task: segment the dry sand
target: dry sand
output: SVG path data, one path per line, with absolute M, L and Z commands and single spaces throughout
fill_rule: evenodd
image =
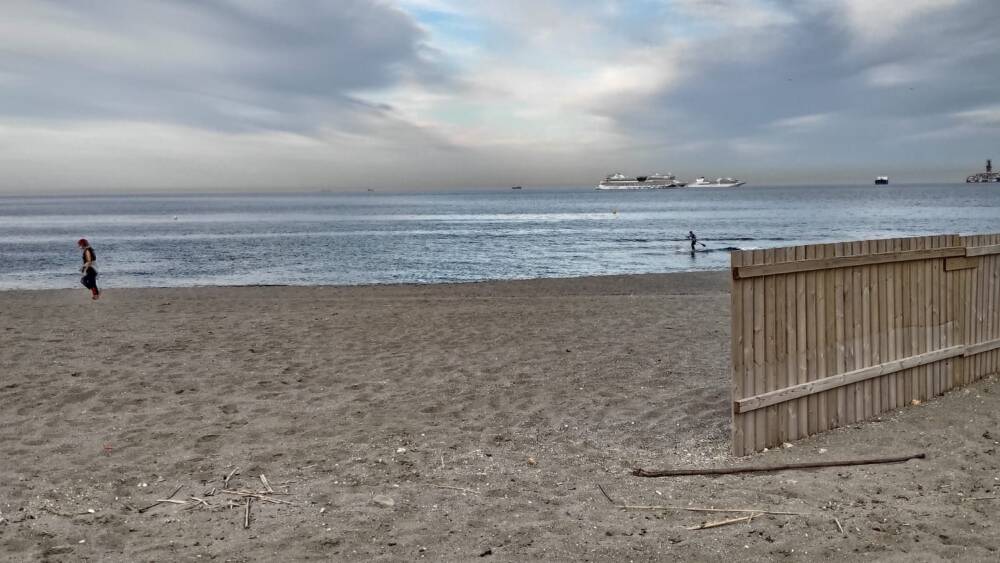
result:
M 728 283 L 724 272 L 425 286 L 107 290 L 101 302 L 91 302 L 84 291 L 0 292 L 0 558 L 7 560 L 121 561 L 462 560 L 804 560 L 998 560 L 1000 487 L 1000 386 L 992 379 L 869 423 L 798 442 L 793 447 L 737 460 L 729 458 Z M 749 475 L 647 479 L 631 476 L 630 468 L 800 461 L 909 453 L 927 451 L 929 459 L 902 464 Z M 731 515 L 672 511 L 625 511 L 614 508 L 596 487 L 601 483 L 616 502 L 632 504 L 760 508 L 808 513 L 801 516 L 767 515 L 739 524 L 692 532 L 685 527 Z M 223 478 L 238 466 L 230 486 L 259 489 L 261 473 L 290 505 L 254 502 L 249 529 L 244 529 L 242 499 L 219 493 Z M 203 498 L 212 508 L 164 503 L 141 513 L 137 511 L 181 485 L 175 499 Z

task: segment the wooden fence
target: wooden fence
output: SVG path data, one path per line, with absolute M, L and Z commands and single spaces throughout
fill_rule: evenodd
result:
M 813 245 L 732 252 L 732 284 L 733 446 L 735 455 L 743 455 L 822 431 L 872 418 L 890 410 L 925 400 L 998 371 L 1000 361 L 1000 235 L 934 236 Z

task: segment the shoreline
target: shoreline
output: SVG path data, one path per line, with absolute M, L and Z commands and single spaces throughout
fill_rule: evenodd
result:
M 667 272 L 655 272 L 559 277 L 489 279 L 458 281 L 424 282 L 385 282 L 350 284 L 254 284 L 232 285 L 188 285 L 166 286 L 101 286 L 102 296 L 105 291 L 170 290 L 278 288 L 301 288 L 305 289 L 326 288 L 344 289 L 349 288 L 383 287 L 416 288 L 431 286 L 458 286 L 482 284 L 495 284 L 554 281 L 591 280 L 672 276 L 701 275 L 718 275 L 729 270 L 728 268 Z M 6 293 L 65 292 L 75 291 L 83 286 L 44 288 L 0 288 L 0 296 Z

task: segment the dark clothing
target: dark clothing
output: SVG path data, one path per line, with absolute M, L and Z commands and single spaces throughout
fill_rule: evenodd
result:
M 85 269 L 81 269 L 82 275 L 80 280 L 82 285 L 91 290 L 94 299 L 97 299 L 100 294 L 100 291 L 97 286 L 98 271 L 92 266 L 85 266 Z M 90 246 L 84 248 L 82 257 L 84 264 L 90 263 L 93 264 L 96 260 L 96 254 Z
M 88 289 L 99 292 L 97 288 L 97 279 L 98 273 L 94 268 L 89 267 L 81 278 L 81 283 Z
M 691 243 L 691 250 L 693 253 L 696 249 L 696 245 L 698 242 L 697 238 L 693 231 L 689 231 L 689 233 L 687 237 L 690 241 Z

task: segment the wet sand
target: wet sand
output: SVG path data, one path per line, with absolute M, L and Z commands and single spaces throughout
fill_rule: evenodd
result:
M 1000 387 L 993 378 L 922 405 L 741 460 L 729 458 L 729 295 L 725 272 L 420 286 L 215 288 L 115 290 L 94 304 L 84 291 L 0 291 L 0 559 L 72 561 L 470 560 L 769 560 L 996 560 L 1000 543 L 1000 486 Z M 926 451 L 929 459 L 899 464 L 751 475 L 646 479 L 631 476 L 632 467 L 718 466 L 903 454 Z M 601 483 L 617 504 L 760 508 L 807 515 L 765 515 L 744 523 L 703 530 L 686 530 L 702 521 L 729 519 L 729 514 L 615 509 L 596 486 Z M 249 529 L 244 529 L 245 497 L 222 493 L 223 479 L 237 468 L 229 488 L 262 489 L 262 473 L 284 503 L 253 502 Z M 178 488 L 175 501 L 138 512 Z

